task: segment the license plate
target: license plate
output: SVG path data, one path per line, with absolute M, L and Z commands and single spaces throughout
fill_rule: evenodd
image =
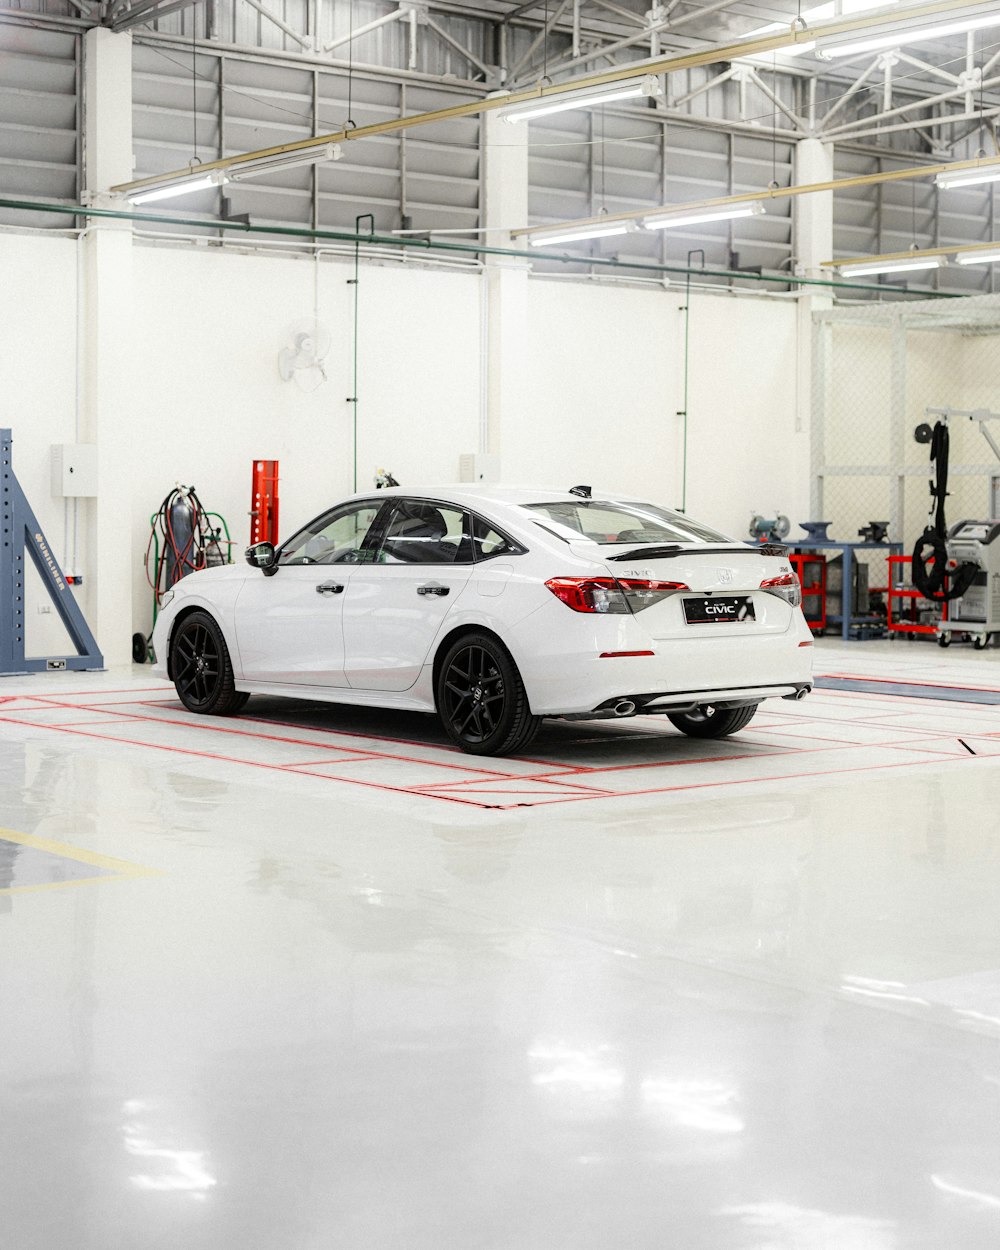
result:
M 756 619 L 752 599 L 746 596 L 734 596 L 732 597 L 710 597 L 702 599 L 683 599 L 685 621 L 690 624 L 726 622 L 739 622 Z

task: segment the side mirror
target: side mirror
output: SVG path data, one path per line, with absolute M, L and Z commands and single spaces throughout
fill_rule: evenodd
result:
M 272 576 L 277 572 L 276 553 L 274 545 L 268 542 L 261 542 L 246 549 L 245 556 L 248 563 L 253 567 L 261 569 L 266 576 Z

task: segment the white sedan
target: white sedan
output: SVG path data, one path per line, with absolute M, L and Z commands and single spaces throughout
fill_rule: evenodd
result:
M 800 698 L 811 690 L 811 635 L 800 609 L 801 590 L 783 548 L 737 542 L 679 513 L 629 497 L 596 495 L 586 486 L 565 491 L 471 485 L 414 491 L 399 487 L 347 499 L 316 518 L 276 549 L 264 542 L 247 550 L 247 565 L 210 568 L 184 578 L 165 598 L 153 635 L 157 675 L 173 681 L 182 702 L 191 712 L 222 715 L 238 712 L 252 692 L 436 713 L 452 741 L 474 754 L 499 755 L 525 749 L 545 716 L 588 719 L 662 713 L 687 735 L 717 739 L 743 728 L 766 697 Z

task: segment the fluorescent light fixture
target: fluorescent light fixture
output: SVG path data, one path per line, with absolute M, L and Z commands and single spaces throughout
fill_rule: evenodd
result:
M 814 23 L 872 12 L 898 4 L 899 0 L 850 0 L 844 0 L 839 6 L 832 1 L 802 11 L 799 16 L 804 24 L 803 29 L 809 29 Z M 746 58 L 756 60 L 764 60 L 773 56 L 793 57 L 802 55 L 815 49 L 815 40 L 764 53 L 758 58 Z M 750 40 L 789 30 L 790 21 L 770 23 L 749 32 L 741 38 Z
M 1000 247 L 993 250 L 984 250 L 972 252 L 958 253 L 955 258 L 959 265 L 991 264 L 1000 262 Z
M 952 172 L 946 171 L 938 174 L 935 180 L 938 187 L 945 189 L 959 188 L 1000 181 L 1000 160 L 974 168 L 959 170 Z
M 1000 26 L 1000 11 L 981 17 L 971 17 L 931 26 L 917 24 L 905 25 L 905 11 L 899 16 L 897 30 L 888 33 L 845 43 L 835 43 L 825 46 L 821 37 L 817 55 L 824 59 L 842 58 L 899 46 Z
M 651 216 L 643 218 L 643 226 L 648 229 L 661 229 L 726 220 L 757 216 L 765 213 L 764 204 L 758 200 L 747 203 L 740 203 L 729 206 L 713 207 L 685 212 L 682 207 L 677 212 Z
M 196 174 L 170 180 L 161 184 L 138 189 L 126 193 L 126 197 L 133 205 L 140 205 L 223 185 L 227 180 L 224 171 L 212 171 L 203 175 Z
M 532 247 L 543 247 L 560 243 L 579 242 L 591 239 L 623 235 L 629 232 L 630 222 L 618 222 L 603 225 L 597 224 L 561 230 L 557 228 L 550 232 L 533 235 L 528 239 Z
M 316 164 L 327 161 L 340 159 L 342 154 L 341 146 L 333 142 L 306 149 L 300 149 L 239 162 L 230 166 L 227 171 L 230 180 L 236 182 L 271 172 L 280 171 Z
M 653 97 L 661 94 L 659 82 L 655 75 L 646 75 L 641 78 L 611 85 L 603 85 L 589 89 L 585 88 L 546 99 L 532 100 L 503 111 L 502 115 L 505 121 L 512 124 L 559 112 L 594 107 L 601 104 L 641 97 Z
M 942 263 L 942 257 L 934 257 L 918 257 L 889 260 L 880 260 L 876 258 L 862 262 L 838 266 L 842 277 L 872 275 L 886 273 L 915 271 L 939 268 Z

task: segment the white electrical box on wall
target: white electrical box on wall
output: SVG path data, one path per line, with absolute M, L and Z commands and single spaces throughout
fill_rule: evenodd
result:
M 484 453 L 470 453 L 460 455 L 459 462 L 459 481 L 463 483 L 486 482 L 500 482 L 500 465 L 498 456 Z
M 51 444 L 51 494 L 57 497 L 90 497 L 98 495 L 97 445 L 82 444 Z

